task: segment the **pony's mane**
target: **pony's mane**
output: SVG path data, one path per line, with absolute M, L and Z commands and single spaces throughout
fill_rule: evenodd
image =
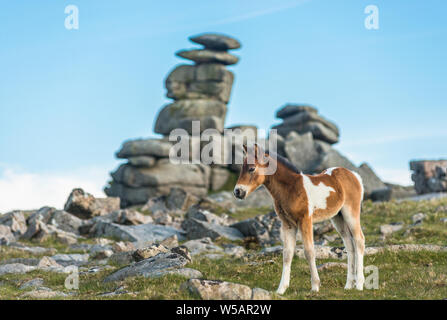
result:
M 265 153 L 271 155 L 276 158 L 277 162 L 281 163 L 284 166 L 295 173 L 300 174 L 302 173 L 297 167 L 286 158 L 274 152 L 267 150 L 266 149 Z

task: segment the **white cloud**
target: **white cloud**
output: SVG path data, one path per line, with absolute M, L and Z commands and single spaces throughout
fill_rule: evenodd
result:
M 107 181 L 110 180 L 109 171 L 113 168 L 107 167 L 98 167 L 80 168 L 66 172 L 54 172 L 34 173 L 6 165 L 0 165 L 0 213 L 4 213 L 16 209 L 26 210 L 39 208 L 43 206 L 53 206 L 57 208 L 63 208 L 64 204 L 73 188 L 79 187 L 92 194 L 99 197 L 104 197 L 103 188 Z
M 374 168 L 374 170 L 381 179 L 386 182 L 403 185 L 406 186 L 413 185 L 413 181 L 411 179 L 411 173 L 410 171 L 406 169 L 401 169 L 385 168 L 377 167 L 379 168 Z

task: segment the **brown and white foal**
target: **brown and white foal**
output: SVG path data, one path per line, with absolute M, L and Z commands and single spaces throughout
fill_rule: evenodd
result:
M 254 150 L 254 161 L 247 162 L 247 148 L 244 144 L 245 156 L 240 175 L 234 190 L 234 195 L 240 199 L 245 199 L 249 194 L 263 184 L 270 193 L 273 199 L 276 212 L 282 223 L 281 230 L 281 236 L 283 243 L 283 268 L 281 280 L 276 293 L 283 294 L 289 285 L 291 264 L 294 254 L 296 242 L 297 230 L 301 232 L 305 255 L 310 267 L 312 290 L 319 291 L 320 281 L 316 267 L 313 237 L 313 223 L 330 219 L 342 238 L 348 254 L 348 271 L 345 289 L 350 289 L 355 286 L 359 290 L 363 290 L 364 279 L 363 266 L 363 261 L 365 242 L 360 222 L 361 203 L 363 199 L 363 187 L 361 177 L 356 173 L 344 168 L 334 168 L 328 169 L 317 175 L 308 175 L 300 173 L 290 162 L 282 157 L 264 152 L 255 143 Z M 266 175 L 266 169 L 270 161 L 276 161 L 276 171 L 272 174 Z

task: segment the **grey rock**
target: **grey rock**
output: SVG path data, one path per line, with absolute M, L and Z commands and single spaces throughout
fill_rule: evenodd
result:
M 37 288 L 43 286 L 43 284 L 44 282 L 42 278 L 36 278 L 27 281 L 20 286 L 19 290 L 24 290 L 30 288 Z
M 218 131 L 223 132 L 225 116 L 227 111 L 225 103 L 212 99 L 183 99 L 167 105 L 159 113 L 155 124 L 154 131 L 164 135 L 169 135 L 173 129 L 182 129 L 187 130 L 188 134 L 192 134 L 192 121 L 200 121 L 200 133 L 209 128 L 217 129 Z
M 206 188 L 208 184 L 209 174 L 209 169 L 202 165 L 188 164 L 174 164 L 169 161 L 169 159 L 164 159 L 157 162 L 155 166 L 151 168 L 138 168 L 127 165 L 123 165 L 114 173 L 112 175 L 116 182 L 122 183 L 132 188 L 145 187 L 156 187 L 167 186 L 169 191 L 175 185 L 186 185 Z
M 190 219 L 185 219 L 182 224 L 182 228 L 186 231 L 188 239 L 197 239 L 205 237 L 209 237 L 213 240 L 220 237 L 231 240 L 239 240 L 243 239 L 243 234 L 238 230 L 234 228 L 215 224 L 206 222 L 192 218 Z
M 39 289 L 33 290 L 25 293 L 20 297 L 23 297 L 35 299 L 50 299 L 58 297 L 64 297 L 68 295 L 64 293 L 59 291 L 54 291 L 48 288 L 42 287 L 37 288 Z
M 87 264 L 89 259 L 89 254 L 57 254 L 51 257 L 56 263 L 57 263 L 65 267 L 74 265 L 75 266 L 79 266 Z
M 152 156 L 136 156 L 132 157 L 129 157 L 128 160 L 130 165 L 138 167 L 152 167 L 154 166 L 156 162 L 156 158 Z
M 234 257 L 239 258 L 245 255 L 246 251 L 246 250 L 244 247 L 236 245 L 230 244 L 224 246 L 224 253 L 230 255 Z
M 5 274 L 23 274 L 32 271 L 36 270 L 36 266 L 30 266 L 18 263 L 14 263 L 10 264 L 0 265 L 0 276 L 4 275 Z
M 166 275 L 174 275 L 181 276 L 187 278 L 202 278 L 203 274 L 199 271 L 195 269 L 189 268 L 170 268 L 172 269 L 162 270 L 160 271 L 155 273 L 152 277 L 157 278 L 155 277 L 160 277 Z
M 132 251 L 129 251 L 125 252 L 116 252 L 111 256 L 109 258 L 109 262 L 119 266 L 128 265 L 134 262 L 133 253 Z
M 207 49 L 222 50 L 237 49 L 241 47 L 241 45 L 239 41 L 231 37 L 222 34 L 210 33 L 206 33 L 195 36 L 188 38 L 193 42 L 204 45 Z
M 213 280 L 191 279 L 182 285 L 182 289 L 187 290 L 192 293 L 199 296 L 202 300 L 247 300 L 252 298 L 252 292 L 251 288 L 245 285 L 221 281 Z
M 265 246 L 274 244 L 281 241 L 280 237 L 280 233 L 281 221 L 277 216 L 275 212 L 271 212 L 265 215 L 261 215 L 235 223 L 230 226 L 237 229 L 246 237 L 255 237 L 257 241 L 261 246 Z
M 272 299 L 272 295 L 271 292 L 261 288 L 254 288 L 253 287 L 252 292 L 251 300 L 270 300 Z
M 167 226 L 151 224 L 145 224 L 134 226 L 127 226 L 115 224 L 104 220 L 98 220 L 92 231 L 92 235 L 98 237 L 106 237 L 118 239 L 122 241 L 141 242 L 160 242 L 173 235 L 177 235 L 178 239 L 184 239 L 184 231 Z
M 31 266 L 37 266 L 40 260 L 36 258 L 13 258 L 2 261 L 0 261 L 0 265 L 11 264 L 17 263 L 26 265 Z
M 236 56 L 223 51 L 212 50 L 208 49 L 193 49 L 191 50 L 183 50 L 176 52 L 176 55 L 183 58 L 191 60 L 197 63 L 220 63 L 226 65 L 231 65 L 236 64 L 240 59 Z
M 155 244 L 148 247 L 140 248 L 135 250 L 132 254 L 134 261 L 142 261 L 142 260 L 150 258 L 157 255 L 157 254 L 162 253 L 169 252 L 168 248 L 162 245 L 158 244 Z
M 167 252 L 165 253 L 161 253 L 155 256 L 148 259 L 137 262 L 127 267 L 121 269 L 105 278 L 104 282 L 116 281 L 120 281 L 125 279 L 129 277 L 140 276 L 148 277 L 159 276 L 159 273 L 167 269 L 181 268 L 187 264 L 188 260 L 181 255 L 175 253 Z
M 285 144 L 285 152 L 288 158 L 296 167 L 300 171 L 306 173 L 311 173 L 314 171 L 314 167 L 321 161 L 321 155 L 316 148 L 313 138 L 311 133 L 308 133 L 300 135 L 296 133 L 288 134 Z
M 418 213 L 412 216 L 412 220 L 414 224 L 418 224 L 422 223 L 422 222 L 426 217 L 426 215 L 422 213 Z
M 196 219 L 202 221 L 209 222 L 207 223 L 217 224 L 225 226 L 229 225 L 228 224 L 228 222 L 223 218 L 206 210 L 202 209 L 199 205 L 192 205 L 188 210 L 185 216 L 186 219 Z
M 79 188 L 77 189 L 73 189 L 64 207 L 64 210 L 82 219 L 88 219 L 96 216 L 100 216 L 105 215 L 114 211 L 120 209 L 120 199 L 115 197 L 101 198 L 96 198 L 90 194 L 83 191 L 83 190 Z
M 403 223 L 401 222 L 397 222 L 399 223 L 394 223 L 380 226 L 380 231 L 382 235 L 387 236 L 402 229 L 403 227 Z
M 288 118 L 297 114 L 304 111 L 311 113 L 317 114 L 318 110 L 317 109 L 313 107 L 308 105 L 292 104 L 287 104 L 277 111 L 275 115 L 277 118 L 284 119 Z
M 24 215 L 23 212 L 19 211 L 13 211 L 0 215 L 0 225 L 8 226 L 15 237 L 19 237 L 25 233 L 27 228 L 26 220 Z
M 3 244 L 8 244 L 15 241 L 15 238 L 12 232 L 11 231 L 10 227 L 9 227 L 5 225 L 0 225 L 0 245 Z
M 327 270 L 334 268 L 338 268 L 347 269 L 347 265 L 346 263 L 334 262 L 328 262 L 317 266 L 318 271 L 322 271 Z
M 9 245 L 9 246 L 14 248 L 18 250 L 24 251 L 31 254 L 37 254 L 35 255 L 46 254 L 54 254 L 57 250 L 53 248 L 46 248 L 37 246 L 29 247 L 31 246 L 26 246 L 22 244 L 18 243 L 13 243 Z
M 222 248 L 214 244 L 210 238 L 206 236 L 206 238 L 197 239 L 193 240 L 190 240 L 182 244 L 189 250 L 189 251 L 192 256 L 193 256 L 205 253 L 219 252 L 223 252 Z
M 137 225 L 142 224 L 149 223 L 153 222 L 152 217 L 143 215 L 137 211 L 129 209 L 121 209 L 123 210 L 118 210 L 111 213 L 105 216 L 102 216 L 102 218 L 110 221 L 114 223 L 126 225 Z
M 169 157 L 169 153 L 172 145 L 169 141 L 160 139 L 138 139 L 136 140 L 131 140 L 124 142 L 122 148 L 117 152 L 116 156 L 119 158 L 129 158 L 143 156 L 150 156 L 159 158 L 163 158 Z

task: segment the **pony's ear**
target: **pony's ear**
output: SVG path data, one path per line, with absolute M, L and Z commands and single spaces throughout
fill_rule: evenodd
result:
M 242 145 L 244 156 L 246 156 L 248 152 L 247 145 L 246 144 L 242 144 Z

